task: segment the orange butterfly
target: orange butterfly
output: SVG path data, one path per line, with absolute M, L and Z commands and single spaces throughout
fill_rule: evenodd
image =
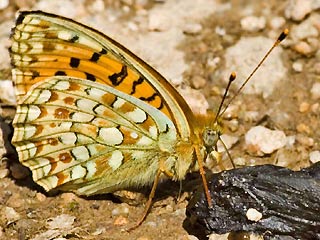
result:
M 84 25 L 63 17 L 38 11 L 20 12 L 12 33 L 12 44 L 10 51 L 13 67 L 13 78 L 16 90 L 18 108 L 13 124 L 14 134 L 12 142 L 17 150 L 20 162 L 31 170 L 34 181 L 46 190 L 57 189 L 74 192 L 80 195 L 89 195 L 107 193 L 132 187 L 138 187 L 153 184 L 145 212 L 139 223 L 143 221 L 151 204 L 160 175 L 164 174 L 175 180 L 183 180 L 188 172 L 199 170 L 201 175 L 209 206 L 212 204 L 205 177 L 203 162 L 207 154 L 216 153 L 216 146 L 221 134 L 219 116 L 203 115 L 194 115 L 186 102 L 170 83 L 155 70 L 120 44 L 101 33 Z

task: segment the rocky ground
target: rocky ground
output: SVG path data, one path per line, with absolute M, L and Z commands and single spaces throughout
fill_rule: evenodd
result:
M 2 136 L 0 143 L 0 154 L 4 157 L 0 164 L 0 239 L 134 239 L 138 240 L 165 239 L 195 240 L 197 237 L 190 235 L 184 227 L 185 209 L 193 189 L 200 187 L 197 175 L 188 176 L 183 183 L 182 193 L 178 201 L 179 183 L 164 182 L 159 186 L 153 207 L 145 222 L 137 229 L 128 233 L 124 230 L 137 220 L 143 211 L 146 198 L 143 194 L 120 192 L 126 197 L 102 196 L 87 198 L 79 197 L 71 193 L 47 194 L 33 183 L 28 172 L 17 163 L 10 145 L 11 130 L 10 125 L 15 110 L 14 95 L 11 85 L 10 61 L 7 49 L 10 45 L 9 37 L 11 28 L 14 24 L 15 15 L 18 10 L 43 10 L 68 17 L 98 29 L 124 45 L 154 67 L 176 86 L 195 112 L 204 113 L 208 110 L 215 110 L 219 105 L 228 77 L 233 70 L 237 73 L 237 79 L 228 96 L 232 97 L 245 79 L 284 28 L 288 28 L 290 32 L 288 37 L 270 56 L 247 85 L 244 90 L 231 104 L 224 117 L 225 132 L 224 140 L 236 165 L 241 166 L 270 163 L 298 170 L 320 160 L 319 144 L 320 110 L 319 104 L 320 92 L 320 0 L 252 1 L 184 0 L 165 1 L 131 0 L 104 0 L 54 1 L 36 0 L 12 1 L 0 0 L 0 108 Z M 209 171 L 220 171 L 213 163 L 208 163 Z M 226 236 L 211 235 L 210 239 L 226 239 Z M 228 158 L 224 156 L 226 168 L 230 165 Z M 148 194 L 148 189 L 143 189 L 142 193 Z

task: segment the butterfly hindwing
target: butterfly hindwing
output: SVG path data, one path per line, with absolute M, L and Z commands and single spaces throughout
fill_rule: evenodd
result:
M 85 195 L 108 192 L 127 187 L 147 184 L 151 183 L 158 168 L 158 161 L 162 154 L 160 149 L 161 139 L 165 139 L 165 145 L 170 146 L 175 145 L 177 138 L 177 134 L 174 124 L 165 114 L 142 101 L 108 86 L 76 78 L 60 76 L 50 78 L 31 87 L 18 107 L 16 117 L 13 124 L 15 129 L 12 143 L 16 146 L 20 161 L 32 170 L 34 180 L 48 191 L 54 188 L 70 189 Z

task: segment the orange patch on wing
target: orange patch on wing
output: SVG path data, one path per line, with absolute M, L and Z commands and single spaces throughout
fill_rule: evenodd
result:
M 137 142 L 140 138 L 137 132 L 137 138 L 133 138 L 132 135 L 132 131 L 128 130 L 124 127 L 121 126 L 119 129 L 122 133 L 124 137 L 123 142 L 122 144 L 125 145 L 129 145 L 136 144 Z
M 36 154 L 34 155 L 38 155 L 40 152 L 41 154 L 41 152 L 43 149 L 43 141 L 39 141 L 41 142 L 37 142 L 35 143 L 36 149 Z
M 49 138 L 47 141 L 49 145 L 54 146 L 58 145 L 59 141 L 55 138 Z
M 39 106 L 40 112 L 41 112 L 38 118 L 41 118 L 47 116 L 48 113 L 46 108 L 43 106 Z
M 63 99 L 64 103 L 68 105 L 73 105 L 75 101 L 76 100 L 72 97 L 67 97 Z
M 58 179 L 57 187 L 58 186 L 59 186 L 65 183 L 67 178 L 68 178 L 68 176 L 61 172 L 60 172 L 56 174 L 56 176 Z
M 103 117 L 115 120 L 115 122 L 118 117 L 118 115 L 114 112 L 108 109 L 106 109 L 102 114 Z
M 46 157 L 46 159 L 50 162 L 51 170 L 50 168 L 50 173 L 54 171 L 56 169 L 57 165 L 57 163 L 54 158 L 50 157 Z
M 136 108 L 137 107 L 127 102 L 125 102 L 125 103 L 121 105 L 118 109 L 122 112 L 124 113 L 133 112 Z
M 60 159 L 58 160 L 64 163 L 70 163 L 72 161 L 72 157 L 70 153 L 69 152 L 66 152 L 59 154 L 58 158 Z
M 70 111 L 64 108 L 58 108 L 56 109 L 55 109 L 54 113 L 54 117 L 57 119 L 68 119 L 69 117 Z
M 78 84 L 73 82 L 70 82 L 70 85 L 68 90 L 73 91 L 77 91 L 82 87 Z
M 34 135 L 38 135 L 38 134 L 42 133 L 43 129 L 44 129 L 43 125 L 36 125 L 36 131 Z
M 148 115 L 147 114 L 147 118 L 143 123 L 139 123 L 140 126 L 147 131 L 149 131 L 150 127 L 152 126 L 156 126 L 156 125 L 152 118 Z
M 48 101 L 51 102 L 56 101 L 57 100 L 59 96 L 58 95 L 56 92 L 51 92 L 51 95 Z
M 101 103 L 105 105 L 110 106 L 113 104 L 116 99 L 116 96 L 112 94 L 107 93 L 105 94 L 101 97 L 102 102 Z

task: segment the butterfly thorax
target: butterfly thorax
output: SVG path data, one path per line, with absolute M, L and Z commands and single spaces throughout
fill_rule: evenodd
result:
M 167 152 L 171 152 L 171 155 L 166 159 L 165 164 L 167 170 L 172 173 L 172 178 L 175 180 L 183 180 L 188 172 L 198 171 L 199 166 L 198 165 L 195 152 L 195 148 L 198 148 L 200 150 L 202 161 L 204 161 L 209 154 L 213 152 L 217 151 L 217 143 L 222 133 L 222 124 L 219 118 L 214 122 L 215 118 L 213 114 L 209 114 L 205 115 L 195 115 L 196 122 L 193 129 L 193 135 L 191 135 L 190 139 L 178 139 L 174 145 L 175 146 L 170 146 L 166 145 L 167 149 L 173 148 Z M 172 155 L 172 153 L 173 152 L 176 154 Z

